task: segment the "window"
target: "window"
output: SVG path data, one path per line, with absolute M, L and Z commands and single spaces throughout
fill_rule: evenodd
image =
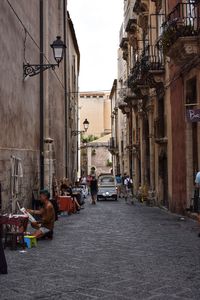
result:
M 101 181 L 100 179 L 101 183 L 114 183 L 114 177 L 103 177 L 102 179 L 101 177 Z

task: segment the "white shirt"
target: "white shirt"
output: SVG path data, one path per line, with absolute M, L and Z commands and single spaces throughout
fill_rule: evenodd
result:
M 127 178 L 124 180 L 124 185 L 128 185 L 129 181 L 131 184 L 133 183 L 132 180 L 133 179 Z

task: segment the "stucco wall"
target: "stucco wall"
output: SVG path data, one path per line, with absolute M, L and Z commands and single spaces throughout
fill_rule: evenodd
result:
M 64 94 L 63 79 L 64 75 L 64 65 L 63 60 L 55 71 L 49 70 L 44 73 L 44 77 L 45 111 L 44 113 L 45 117 L 45 137 L 50 137 L 54 140 L 53 143 L 55 173 L 57 178 L 61 178 L 64 177 L 65 171 L 65 128 L 64 123 L 65 117 L 64 113 L 65 109 Z M 50 62 L 55 63 L 52 50 L 50 45 L 56 38 L 56 36 L 60 35 L 62 40 L 64 40 L 63 26 L 63 10 L 62 1 L 58 0 L 49 0 L 44 2 L 44 24 L 45 46 L 45 52 Z M 59 80 L 55 77 L 58 76 Z M 61 82 L 60 84 L 59 79 Z
M 77 157 L 78 145 L 77 141 L 80 136 L 73 136 L 72 131 L 78 130 L 78 88 L 79 66 L 79 59 L 74 39 L 73 39 L 72 25 L 70 22 L 67 27 L 68 29 L 68 96 L 69 114 L 68 118 L 69 122 L 69 132 L 68 136 L 69 140 L 69 154 L 68 167 L 70 171 L 70 176 L 72 180 L 77 180 L 78 162 L 77 163 L 78 155 Z
M 31 192 L 34 187 L 35 177 L 38 177 L 39 141 L 39 78 L 37 77 L 27 81 L 23 80 L 24 43 L 25 35 L 25 31 L 19 22 L 6 1 L 2 0 L 0 3 L 0 34 L 1 38 L 0 51 L 1 70 L 0 91 L 0 126 L 1 130 L 0 147 L 0 180 L 2 184 L 3 211 L 9 206 L 10 190 L 10 173 L 11 169 L 10 160 L 10 156 L 13 155 L 22 159 L 22 163 L 24 174 L 22 192 L 22 202 L 27 203 L 31 198 Z M 30 0 L 27 11 L 27 0 L 18 1 L 12 0 L 11 3 L 21 19 L 37 43 L 39 43 L 39 1 Z M 39 50 L 27 35 L 26 46 L 26 59 L 32 62 L 39 62 Z
M 108 150 L 108 148 L 109 147 L 101 145 L 103 146 L 94 147 L 89 147 L 91 148 L 89 152 L 92 158 L 87 160 L 90 161 L 91 164 L 92 165 L 88 166 L 90 171 L 91 167 L 95 167 L 96 171 L 97 176 L 98 175 L 102 173 L 110 173 L 112 168 L 112 166 L 107 166 L 107 160 L 111 161 L 111 156 Z M 94 154 L 93 150 L 94 152 L 95 150 L 95 156 Z
M 35 64 L 39 63 L 40 57 L 40 51 L 28 35 L 26 35 L 23 27 L 18 20 L 9 6 L 6 0 L 0 1 L 0 36 L 2 37 L 0 48 L 1 73 L 0 88 L 0 126 L 1 130 L 0 149 L 0 181 L 2 185 L 3 210 L 9 210 L 10 206 L 9 202 L 10 196 L 10 174 L 11 170 L 10 157 L 15 156 L 21 159 L 23 170 L 23 175 L 20 199 L 23 205 L 30 206 L 33 189 L 39 188 L 39 152 L 40 130 L 40 92 L 39 75 L 23 80 L 23 62 L 27 61 L 31 64 Z M 60 67 L 55 69 L 58 79 L 52 70 L 45 71 L 44 76 L 44 137 L 50 137 L 54 140 L 53 145 L 53 154 L 55 171 L 58 178 L 64 177 L 65 171 L 65 145 L 64 92 L 64 65 L 62 61 Z M 44 0 L 44 17 L 43 21 L 44 31 L 44 52 L 49 61 L 44 59 L 44 63 L 55 63 L 50 45 L 55 39 L 58 34 L 63 38 L 63 0 Z M 37 44 L 39 45 L 40 30 L 39 25 L 39 1 L 31 0 L 10 0 L 13 7 Z M 48 158 L 49 154 L 46 145 L 44 155 Z
M 90 94 L 89 94 L 83 98 L 81 97 L 79 98 L 80 116 L 80 127 L 82 131 L 83 129 L 83 121 L 84 121 L 86 117 L 90 123 L 89 128 L 86 134 L 83 134 L 87 136 L 90 135 L 94 135 L 98 137 L 102 136 L 103 134 L 108 133 L 111 131 L 111 118 L 110 120 L 111 112 L 111 106 L 104 102 L 108 102 L 107 97 L 107 96 L 102 93 L 101 97 Z
M 176 81 L 171 87 L 171 100 L 172 112 L 171 110 L 172 116 L 172 147 L 173 151 L 172 160 L 172 200 L 170 204 L 170 210 L 178 212 L 182 212 L 186 206 L 186 201 L 187 197 L 186 192 L 186 147 L 185 142 L 186 138 L 185 133 L 185 115 L 183 93 L 183 83 L 182 78 Z

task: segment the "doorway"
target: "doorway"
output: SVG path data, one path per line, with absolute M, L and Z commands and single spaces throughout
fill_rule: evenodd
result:
M 162 151 L 160 155 L 159 156 L 159 176 L 161 180 L 161 186 L 162 184 L 161 190 L 162 196 L 161 198 L 163 206 L 169 208 L 168 191 L 168 169 L 167 156 L 165 151 Z

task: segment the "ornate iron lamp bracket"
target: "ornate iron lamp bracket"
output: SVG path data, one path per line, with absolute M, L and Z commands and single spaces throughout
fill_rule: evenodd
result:
M 24 79 L 28 76 L 32 77 L 33 76 L 37 75 L 38 74 L 45 71 L 45 70 L 50 69 L 55 70 L 55 67 L 59 65 L 57 64 L 42 64 L 44 65 L 36 64 L 23 64 L 23 73 Z
M 72 136 L 76 136 L 85 132 L 85 130 L 81 130 L 83 131 L 72 131 L 71 134 Z

